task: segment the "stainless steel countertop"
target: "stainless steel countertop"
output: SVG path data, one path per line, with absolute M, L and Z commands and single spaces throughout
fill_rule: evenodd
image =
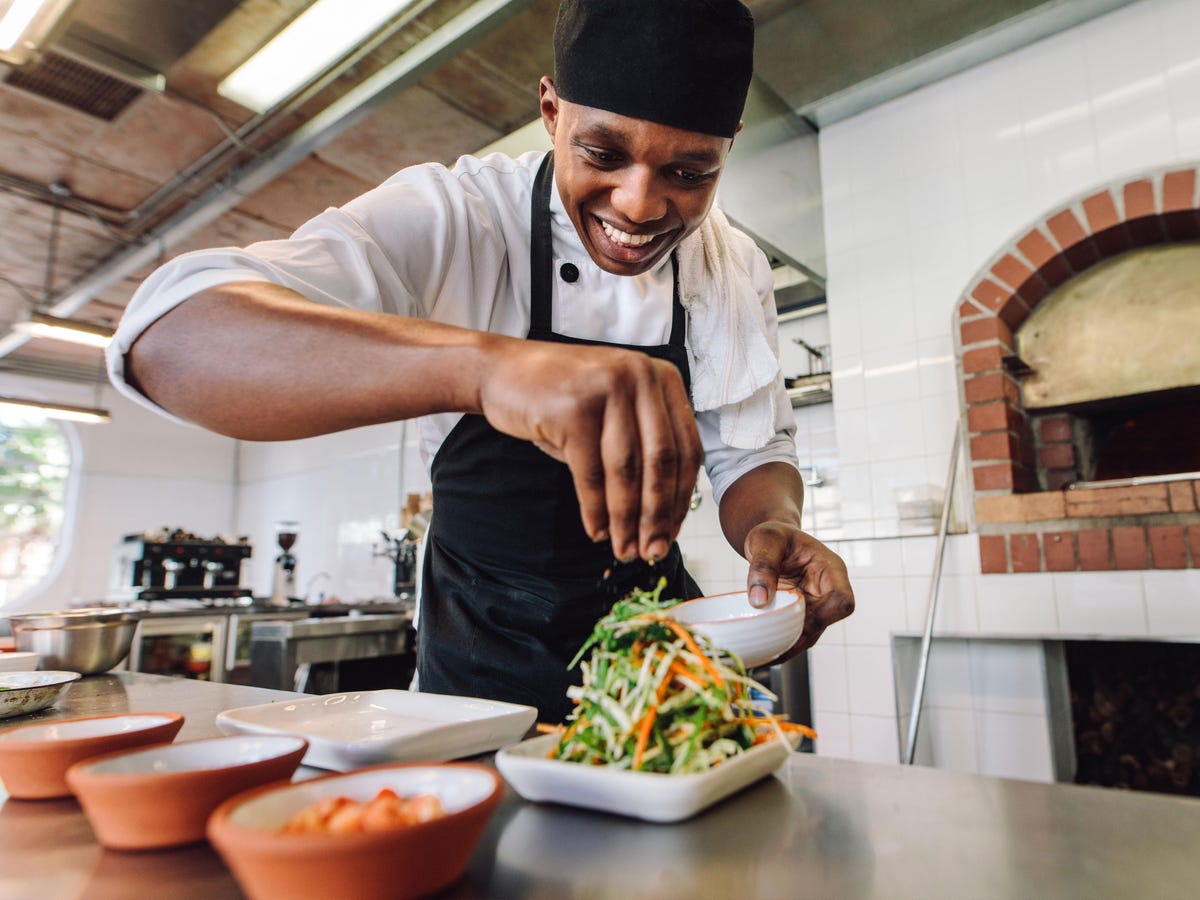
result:
M 508 790 L 463 880 L 442 897 L 475 898 L 836 898 L 1194 898 L 1200 881 L 1200 800 L 998 779 L 900 765 L 871 765 L 795 753 L 780 772 L 685 823 L 654 825 L 575 809 L 527 803 Z M 242 896 L 218 856 L 205 845 L 147 854 L 101 850 L 75 800 L 5 801 L 0 807 L 0 896 L 7 898 L 129 898 L 168 891 L 172 898 L 234 898 Z M 217 735 L 213 717 L 223 709 L 300 696 L 285 692 L 117 672 L 78 681 L 55 710 L 1 722 L 0 728 L 51 718 L 124 711 L 177 710 L 188 718 L 178 740 Z

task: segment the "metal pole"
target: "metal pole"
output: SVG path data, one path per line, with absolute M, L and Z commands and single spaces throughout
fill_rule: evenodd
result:
M 929 659 L 932 635 L 935 620 L 945 543 L 959 455 L 961 424 L 956 422 L 954 433 L 939 527 L 935 558 L 928 602 L 917 677 L 910 715 L 904 762 L 907 766 L 913 764 Z

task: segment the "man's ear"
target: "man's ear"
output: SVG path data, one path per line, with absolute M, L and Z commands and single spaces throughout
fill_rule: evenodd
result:
M 736 129 L 734 136 L 730 138 L 731 143 L 729 149 L 731 150 L 737 135 L 741 132 L 744 126 L 744 121 L 740 120 Z
M 542 121 L 553 142 L 559 111 L 559 99 L 552 79 L 544 75 L 539 81 L 539 105 Z

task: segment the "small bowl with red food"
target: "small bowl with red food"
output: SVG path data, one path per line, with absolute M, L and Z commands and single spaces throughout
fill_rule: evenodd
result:
M 404 899 L 432 894 L 452 884 L 463 875 L 471 856 L 501 797 L 501 780 L 492 769 L 472 763 L 388 764 L 248 791 L 223 803 L 210 817 L 207 838 L 228 865 L 243 891 L 252 899 L 286 897 L 297 900 L 335 896 Z

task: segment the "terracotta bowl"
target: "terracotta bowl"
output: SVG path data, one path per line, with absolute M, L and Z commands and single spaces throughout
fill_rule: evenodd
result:
M 678 621 L 688 625 L 711 640 L 715 647 L 736 653 L 747 668 L 755 668 L 771 662 L 795 644 L 803 631 L 806 608 L 803 598 L 796 592 L 779 590 L 766 608 L 751 607 L 747 591 L 743 591 L 698 598 L 675 606 L 668 612 Z
M 73 765 L 65 777 L 80 803 L 101 845 L 111 849 L 147 849 L 180 845 L 204 840 L 207 818 L 222 801 L 242 791 L 268 783 L 290 779 L 307 749 L 307 741 L 293 736 L 239 736 L 181 742 L 130 751 L 119 751 Z
M 24 725 L 0 732 L 0 776 L 12 798 L 40 799 L 70 796 L 72 792 L 65 779 L 66 770 L 78 762 L 112 752 L 173 741 L 184 722 L 184 717 L 176 713 L 138 713 L 67 719 Z
M 489 819 L 499 802 L 501 781 L 494 770 L 473 763 L 389 764 L 248 792 L 221 804 L 208 823 L 208 837 L 251 900 L 345 897 L 389 898 L 403 900 L 436 892 L 459 880 Z M 372 833 L 320 835 L 283 834 L 279 829 L 292 814 L 328 796 L 343 796 L 365 803 L 385 787 L 405 797 L 432 793 L 440 798 L 446 815 L 423 823 Z

